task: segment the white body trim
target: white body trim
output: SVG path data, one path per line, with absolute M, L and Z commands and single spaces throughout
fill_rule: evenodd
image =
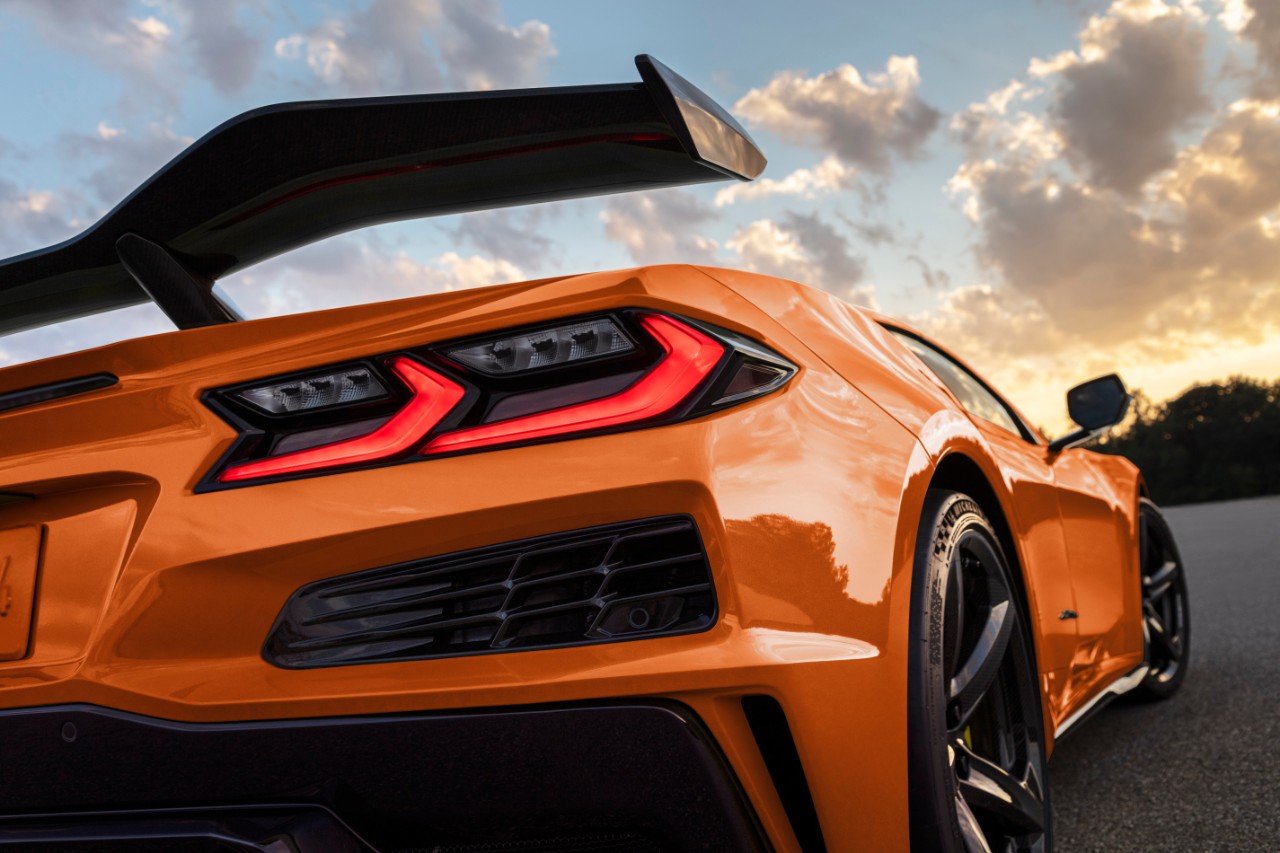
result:
M 1138 686 L 1148 674 L 1149 668 L 1145 663 L 1127 674 L 1120 676 L 1076 711 L 1055 729 L 1054 737 L 1056 741 L 1097 707 L 1100 702 L 1125 694 Z

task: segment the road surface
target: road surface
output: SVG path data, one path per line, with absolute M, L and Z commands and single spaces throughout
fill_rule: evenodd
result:
M 1187 678 L 1178 694 L 1165 702 L 1145 705 L 1115 702 L 1065 738 L 1051 761 L 1057 851 L 1280 851 L 1280 497 L 1266 498 L 1171 508 L 1166 511 L 1188 571 L 1191 618 L 1191 658 Z

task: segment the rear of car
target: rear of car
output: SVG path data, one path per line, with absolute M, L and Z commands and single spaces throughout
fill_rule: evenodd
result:
M 0 718 L 13 773 L 0 780 L 0 841 L 73 849 L 176 849 L 264 849 L 282 837 L 305 849 L 538 850 L 846 849 L 906 846 L 905 671 L 897 650 L 913 526 L 896 508 L 926 485 L 914 436 L 712 270 L 656 267 L 200 328 L 0 370 L 0 530 L 10 568 L 6 619 L 24 623 L 0 666 Z

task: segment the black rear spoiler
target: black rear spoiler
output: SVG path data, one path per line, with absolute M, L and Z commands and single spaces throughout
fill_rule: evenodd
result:
M 231 119 L 186 149 L 87 231 L 65 242 L 0 262 L 0 334 L 153 300 L 181 329 L 238 319 L 210 291 L 215 280 L 267 258 L 338 233 L 390 221 L 567 198 L 757 176 L 767 162 L 744 129 L 706 95 L 650 56 L 635 58 L 643 83 L 292 103 L 263 107 Z

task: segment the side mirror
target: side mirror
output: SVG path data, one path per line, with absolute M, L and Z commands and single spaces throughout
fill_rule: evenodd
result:
M 1082 428 L 1050 442 L 1049 449 L 1053 453 L 1088 440 L 1099 432 L 1120 422 L 1125 417 L 1132 399 L 1118 375 L 1112 374 L 1090 380 L 1074 387 L 1067 394 L 1068 415 Z

